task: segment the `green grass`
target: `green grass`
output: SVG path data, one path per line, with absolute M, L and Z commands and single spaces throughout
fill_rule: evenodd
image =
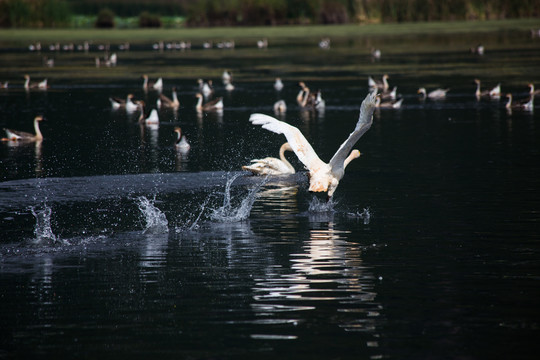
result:
M 182 39 L 194 41 L 228 39 L 233 39 L 240 42 L 264 37 L 274 41 L 307 38 L 318 38 L 327 36 L 333 39 L 363 36 L 382 36 L 436 34 L 454 34 L 508 31 L 512 30 L 523 31 L 538 27 L 538 19 L 519 19 L 515 20 L 477 21 L 436 22 L 392 24 L 344 25 L 283 26 L 267 27 L 231 27 L 209 28 L 155 29 L 115 29 L 111 30 L 97 29 L 4 29 L 0 30 L 0 46 L 26 45 L 32 42 L 52 43 L 81 42 L 87 40 L 113 43 L 122 43 L 128 41 L 134 44 L 154 42 L 159 40 L 170 41 Z

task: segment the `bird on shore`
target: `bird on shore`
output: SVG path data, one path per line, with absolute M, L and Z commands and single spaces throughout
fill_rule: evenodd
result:
M 242 169 L 251 172 L 255 175 L 280 175 L 295 174 L 295 169 L 285 157 L 285 151 L 293 151 L 293 150 L 288 142 L 286 142 L 280 147 L 279 154 L 279 159 L 272 157 L 268 157 L 261 159 L 257 159 L 251 160 L 251 164 L 246 166 L 242 166 Z
M 43 140 L 43 136 L 40 130 L 39 123 L 44 120 L 43 116 L 36 116 L 34 119 L 34 124 L 35 134 L 27 132 L 17 130 L 9 129 L 4 128 L 5 133 L 6 131 L 7 137 L 2 139 L 2 141 L 24 141 L 26 142 L 39 141 Z
M 360 156 L 360 151 L 351 149 L 363 134 L 371 127 L 376 100 L 376 91 L 367 95 L 360 108 L 360 113 L 358 121 L 354 130 L 340 147 L 332 158 L 329 163 L 323 162 L 318 156 L 310 144 L 298 128 L 267 115 L 255 113 L 250 116 L 250 122 L 254 125 L 260 125 L 265 129 L 278 134 L 283 134 L 298 158 L 309 171 L 309 176 L 310 180 L 309 191 L 316 192 L 327 192 L 327 200 L 331 199 L 345 173 L 345 169 L 352 160 Z

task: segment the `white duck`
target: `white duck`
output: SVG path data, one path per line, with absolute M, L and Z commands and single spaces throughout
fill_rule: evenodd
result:
M 441 88 L 433 90 L 428 93 L 424 87 L 418 89 L 418 94 L 421 94 L 424 99 L 427 97 L 433 100 L 442 99 L 444 99 L 449 89 L 441 89 Z
M 272 157 L 268 157 L 261 159 L 257 159 L 251 160 L 251 164 L 246 166 L 242 166 L 243 170 L 249 171 L 256 175 L 280 175 L 295 174 L 295 169 L 285 157 L 284 155 L 285 151 L 293 151 L 293 150 L 288 142 L 285 142 L 280 148 L 279 155 L 279 159 Z
M 125 107 L 127 112 L 130 113 L 132 113 L 138 110 L 140 105 L 139 101 L 136 102 L 132 101 L 133 97 L 134 97 L 133 94 L 128 94 L 126 101 Z
M 174 131 L 177 135 L 177 139 L 175 143 L 175 147 L 180 151 L 187 151 L 190 149 L 190 145 L 185 135 L 182 135 L 182 131 L 180 127 L 176 127 L 175 126 Z
M 1 139 L 4 141 L 24 141 L 28 142 L 35 141 L 39 141 L 43 140 L 43 136 L 40 130 L 39 126 L 39 122 L 43 121 L 45 119 L 41 116 L 36 116 L 34 119 L 34 124 L 35 134 L 29 133 L 27 132 L 3 128 L 7 135 L 7 138 Z
M 361 106 L 359 118 L 355 128 L 348 138 L 340 147 L 332 158 L 328 164 L 321 160 L 303 135 L 300 130 L 293 126 L 269 116 L 261 114 L 252 114 L 249 121 L 256 125 L 261 125 L 265 129 L 280 134 L 284 134 L 293 150 L 299 159 L 306 167 L 309 171 L 310 181 L 309 191 L 316 192 L 327 192 L 328 200 L 330 200 L 344 175 L 346 166 L 354 159 L 360 157 L 360 151 L 351 149 L 361 136 L 371 127 L 376 99 L 376 93 L 375 91 L 367 95 Z

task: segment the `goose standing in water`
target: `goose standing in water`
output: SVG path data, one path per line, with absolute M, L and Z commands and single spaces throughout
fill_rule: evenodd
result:
M 43 141 L 43 136 L 40 130 L 39 126 L 39 122 L 43 121 L 45 119 L 41 116 L 36 116 L 34 119 L 34 124 L 35 134 L 29 133 L 27 132 L 3 128 L 7 135 L 7 138 L 1 139 L 4 141 L 23 141 L 27 142 L 36 141 Z
M 446 97 L 446 93 L 450 90 L 448 89 L 436 89 L 427 93 L 425 87 L 424 89 L 423 87 L 418 89 L 418 94 L 421 94 L 423 99 L 428 98 L 432 99 L 433 100 L 443 99 Z
M 224 107 L 223 102 L 223 98 L 221 97 L 215 99 L 204 104 L 203 103 L 203 95 L 197 92 L 196 96 L 198 99 L 198 101 L 196 105 L 196 110 L 200 112 L 203 111 L 219 111 L 223 110 Z
M 273 106 L 274 114 L 277 115 L 283 115 L 286 113 L 287 109 L 286 102 L 283 100 L 279 100 L 275 102 Z
M 48 88 L 48 84 L 47 79 L 45 79 L 40 82 L 36 83 L 37 82 L 31 83 L 30 80 L 30 76 L 28 75 L 24 75 L 25 80 L 24 87 L 27 90 L 34 88 L 40 89 L 41 90 L 45 90 Z
M 143 75 L 143 90 L 148 91 L 146 90 L 150 89 L 158 91 L 162 91 L 163 89 L 163 80 L 160 76 L 155 83 L 151 82 L 149 82 L 149 79 L 147 75 L 145 75 L 147 74 Z
M 389 76 L 386 74 L 384 74 L 381 82 L 375 81 L 370 75 L 368 78 L 368 84 L 371 89 L 379 89 L 383 91 L 383 92 L 387 92 L 389 88 L 389 84 L 388 82 Z
M 190 149 L 190 145 L 185 135 L 182 135 L 182 131 L 180 127 L 176 127 L 175 126 L 174 131 L 177 135 L 177 139 L 175 142 L 175 148 L 182 152 L 186 152 Z
M 506 96 L 508 100 L 506 104 L 505 103 L 505 108 L 508 110 L 517 109 L 527 111 L 533 111 L 534 107 L 534 96 L 530 96 L 529 100 L 518 102 L 514 102 L 513 104 L 513 98 L 511 93 L 507 93 Z
M 327 199 L 330 200 L 344 175 L 346 166 L 354 159 L 360 157 L 360 151 L 351 149 L 363 134 L 371 127 L 376 100 L 376 90 L 366 96 L 360 108 L 360 113 L 358 121 L 354 130 L 333 156 L 329 163 L 323 162 L 318 156 L 300 130 L 293 126 L 267 115 L 259 114 L 252 114 L 249 120 L 255 125 L 260 125 L 265 129 L 280 134 L 284 134 L 291 147 L 299 159 L 306 167 L 309 171 L 310 182 L 309 191 L 316 192 L 327 192 Z
M 242 166 L 242 169 L 251 172 L 255 175 L 280 175 L 295 174 L 295 169 L 285 157 L 284 155 L 285 151 L 294 151 L 288 142 L 287 142 L 280 147 L 279 155 L 279 159 L 272 157 L 268 157 L 261 159 L 257 159 L 251 160 L 251 164 L 246 166 Z
M 158 108 L 169 108 L 177 111 L 180 105 L 177 94 L 176 89 L 177 88 L 173 88 L 172 91 L 172 99 L 169 98 L 163 94 L 160 94 L 157 103 Z

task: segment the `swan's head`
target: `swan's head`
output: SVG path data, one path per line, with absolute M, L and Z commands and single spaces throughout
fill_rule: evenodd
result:
M 175 127 L 174 130 L 174 132 L 178 134 L 178 138 L 180 138 L 181 134 L 181 128 L 179 127 Z
M 144 74 L 143 76 L 142 74 L 142 78 L 147 80 L 148 79 L 148 75 Z
M 382 78 L 388 80 L 389 79 L 389 75 L 388 74 L 384 74 Z
M 481 81 L 478 79 L 474 79 L 474 83 L 479 84 L 480 84 Z
M 203 98 L 203 95 L 201 93 L 197 93 L 195 96 L 198 98 Z
M 351 160 L 359 158 L 361 156 L 361 152 L 359 150 L 355 149 L 353 150 L 352 150 L 349 156 L 350 159 L 351 157 Z
M 29 79 L 31 77 L 27 74 L 25 74 L 24 77 L 25 79 Z
M 41 122 L 39 121 L 43 121 L 46 119 L 42 116 L 40 114 L 38 117 L 37 115 L 34 119 L 34 121 Z
M 417 92 L 419 94 L 421 94 L 425 96 L 426 94 L 426 89 L 424 88 L 419 88 Z

